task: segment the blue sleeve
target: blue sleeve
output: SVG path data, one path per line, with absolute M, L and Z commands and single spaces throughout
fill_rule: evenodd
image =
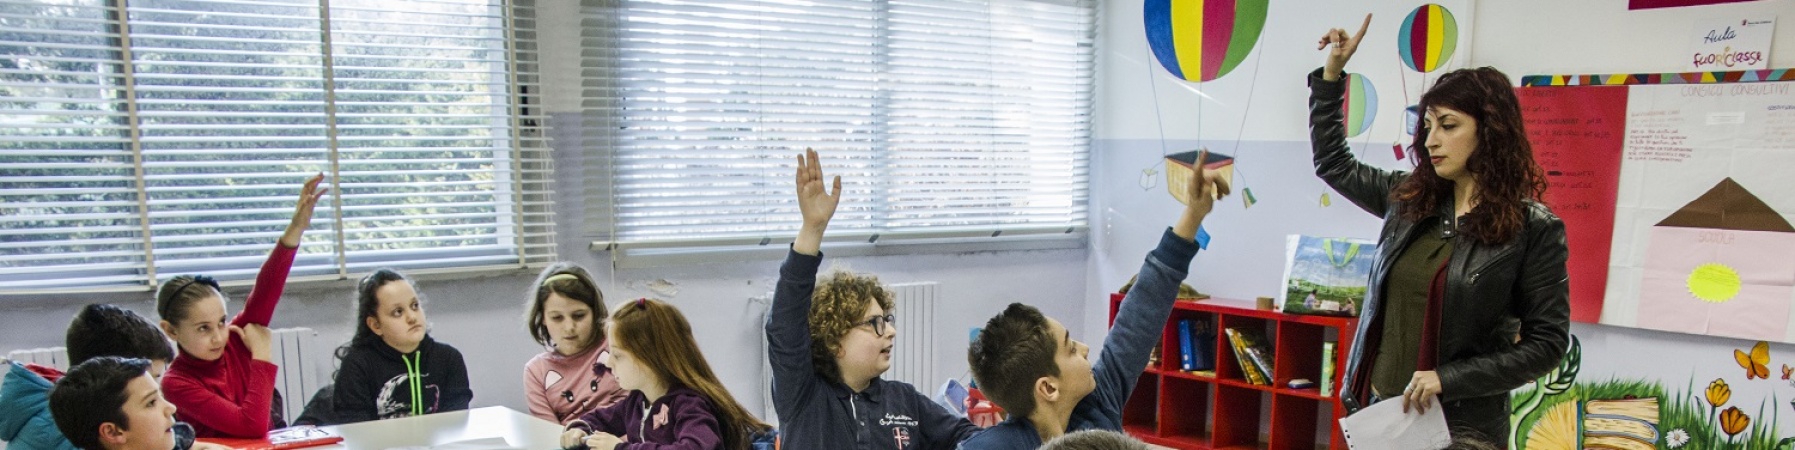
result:
M 907 393 L 911 398 L 910 402 L 914 404 L 920 430 L 930 444 L 927 448 L 936 448 L 940 449 L 953 448 L 959 443 L 969 438 L 980 430 L 965 417 L 957 416 L 907 384 L 894 382 L 908 388 Z
M 772 306 L 767 317 L 765 329 L 768 340 L 768 357 L 773 373 L 772 391 L 775 409 L 782 420 L 789 420 L 790 415 L 801 409 L 800 400 L 807 398 L 818 382 L 812 360 L 808 321 L 821 255 L 812 256 L 790 251 L 781 268 Z
M 1167 228 L 1157 248 L 1149 253 L 1137 277 L 1137 281 L 1124 297 L 1098 359 L 1094 364 L 1096 388 L 1091 397 L 1102 404 L 1104 411 L 1120 411 L 1149 360 L 1152 349 L 1160 338 L 1174 305 L 1181 281 L 1187 277 L 1188 268 L 1198 249 L 1195 243 L 1181 238 Z

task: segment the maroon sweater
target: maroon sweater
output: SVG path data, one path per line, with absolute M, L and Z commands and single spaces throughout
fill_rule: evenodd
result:
M 594 410 L 569 423 L 567 429 L 578 429 L 589 433 L 602 432 L 618 436 L 625 442 L 612 449 L 592 449 L 597 450 L 720 450 L 723 445 L 720 422 L 709 400 L 697 391 L 684 387 L 675 387 L 651 403 L 641 391 L 631 391 L 627 398 L 612 405 Z
M 199 438 L 216 437 L 261 438 L 270 430 L 270 416 L 277 366 L 270 362 L 253 359 L 252 353 L 238 336 L 232 334 L 220 358 L 212 361 L 203 361 L 181 350 L 169 367 L 161 382 L 164 397 L 177 407 L 176 420 L 191 424 Z M 251 324 L 267 326 L 283 292 L 285 283 L 297 250 L 277 243 L 260 270 L 242 311 L 230 324 L 240 327 Z

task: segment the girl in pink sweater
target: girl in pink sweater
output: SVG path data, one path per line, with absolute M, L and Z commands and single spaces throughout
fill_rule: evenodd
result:
M 608 316 L 602 293 L 586 270 L 576 264 L 561 262 L 546 268 L 532 285 L 526 320 L 532 337 L 547 350 L 526 363 L 523 384 L 530 412 L 534 416 L 563 425 L 592 410 L 612 405 L 626 397 L 628 392 L 621 389 L 602 357 L 609 352 L 604 325 Z
M 294 260 L 301 236 L 312 219 L 313 208 L 329 188 L 319 188 L 323 174 L 307 179 L 290 222 L 260 270 L 242 311 L 227 323 L 226 300 L 216 281 L 204 275 L 181 275 L 164 282 L 158 291 L 156 306 L 162 330 L 176 343 L 179 351 L 160 383 L 167 401 L 178 407 L 176 419 L 191 424 L 198 437 L 261 438 L 271 428 L 276 365 L 271 362 L 271 334 L 268 327 Z

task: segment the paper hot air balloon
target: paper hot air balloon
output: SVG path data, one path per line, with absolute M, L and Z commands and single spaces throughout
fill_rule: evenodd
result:
M 1344 101 L 1342 106 L 1345 120 L 1345 128 L 1349 137 L 1359 136 L 1370 129 L 1377 110 L 1377 94 L 1373 84 L 1362 75 L 1350 72 L 1346 77 L 1346 92 Z
M 1174 76 L 1187 81 L 1210 81 L 1224 76 L 1237 67 L 1252 50 L 1264 28 L 1269 0 L 1144 0 L 1144 20 L 1148 43 L 1159 63 Z
M 1415 9 L 1404 19 L 1398 34 L 1398 50 L 1403 63 L 1411 69 L 1422 72 L 1430 72 L 1441 67 L 1453 56 L 1458 39 L 1458 29 L 1456 20 L 1450 11 L 1437 4 L 1426 4 Z

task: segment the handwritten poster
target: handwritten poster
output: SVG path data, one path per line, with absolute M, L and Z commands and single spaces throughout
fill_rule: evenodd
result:
M 1614 250 L 1609 269 L 1610 282 L 1601 323 L 1680 332 L 1795 343 L 1795 307 L 1795 230 L 1789 220 L 1795 209 L 1795 186 L 1786 175 L 1795 165 L 1795 81 L 1696 85 L 1642 85 L 1627 87 L 1625 144 L 1615 216 Z
M 1536 158 L 1546 172 L 1550 184 L 1544 200 L 1566 224 L 1573 321 L 1593 323 L 1600 319 L 1607 282 L 1623 144 L 1627 136 L 1627 88 L 1623 86 L 1573 86 L 1517 89 L 1526 127 Z

